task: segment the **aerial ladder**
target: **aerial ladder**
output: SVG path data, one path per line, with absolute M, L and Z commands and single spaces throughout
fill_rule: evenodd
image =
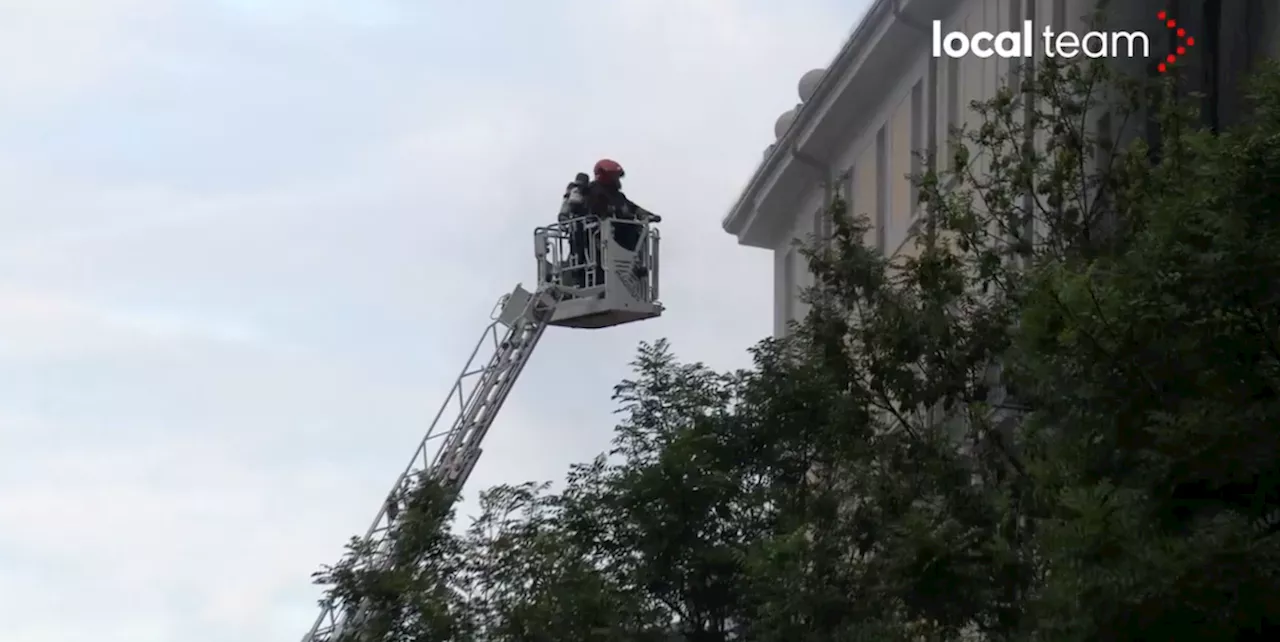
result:
M 390 544 L 389 535 L 404 507 L 400 505 L 406 489 L 424 477 L 437 481 L 456 499 L 482 454 L 481 445 L 502 406 L 548 326 L 593 329 L 610 327 L 660 316 L 664 310 L 659 300 L 659 233 L 652 224 L 660 220 L 642 210 L 624 218 L 583 217 L 563 220 L 534 231 L 538 281 L 532 292 L 518 284 L 511 293 L 500 298 L 483 333 L 405 470 L 401 473 L 363 538 L 371 551 L 386 551 Z M 364 606 L 327 598 L 321 605 L 321 613 L 301 642 L 332 642 L 359 631 Z M 391 564 L 387 555 L 374 563 Z

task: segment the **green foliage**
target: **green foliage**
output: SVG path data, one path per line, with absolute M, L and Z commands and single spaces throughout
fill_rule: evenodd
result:
M 382 566 L 356 541 L 350 559 L 318 576 L 336 598 L 363 605 L 366 640 L 693 642 L 829 642 L 1251 640 L 1274 634 L 1280 607 L 1280 208 L 1280 70 L 1268 67 L 1255 79 L 1252 121 L 1226 134 L 1204 132 L 1171 81 L 1151 84 L 1115 77 L 1101 64 L 1061 65 L 1049 60 L 978 108 L 981 124 L 956 133 L 938 160 L 947 166 L 917 177 L 922 213 L 907 251 L 889 257 L 866 242 L 872 223 L 837 198 L 831 205 L 835 234 L 804 247 L 818 284 L 805 295 L 809 314 L 785 337 L 756 345 L 752 369 L 727 374 L 677 360 L 665 342 L 640 347 L 633 378 L 616 387 L 621 416 L 612 452 L 573 468 L 559 493 L 539 484 L 499 487 L 482 494 L 481 514 L 463 534 L 449 534 L 450 497 L 426 482 L 405 502 L 411 519 L 399 519 L 391 555 L 403 563 Z M 1160 124 L 1157 141 L 1133 135 L 1150 119 Z
M 317 584 L 327 585 L 326 600 L 344 606 L 342 613 L 354 626 L 336 632 L 332 642 L 442 642 L 467 638 L 470 623 L 466 616 L 458 582 L 464 567 L 463 551 L 458 540 L 449 533 L 447 525 L 453 518 L 452 493 L 429 479 L 418 479 L 390 502 L 399 509 L 396 524 L 386 539 L 386 548 L 378 549 L 368 540 L 354 537 L 347 546 L 348 555 L 336 565 L 323 568 L 313 576 Z

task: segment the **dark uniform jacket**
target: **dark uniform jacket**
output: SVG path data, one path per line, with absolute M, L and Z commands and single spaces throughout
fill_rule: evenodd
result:
M 592 181 L 588 184 L 585 196 L 587 211 L 592 214 L 602 217 L 634 218 L 638 210 L 637 206 L 628 199 L 619 189 L 602 184 L 597 181 Z

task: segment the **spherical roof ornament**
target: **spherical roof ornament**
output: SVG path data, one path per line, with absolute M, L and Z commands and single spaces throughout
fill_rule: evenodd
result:
M 801 78 L 798 84 L 798 93 L 801 101 L 806 102 L 810 100 L 816 92 L 817 88 L 827 72 L 825 68 L 818 68 L 805 73 Z
M 796 107 L 781 114 L 775 122 L 774 132 L 776 138 L 780 139 L 784 135 L 794 122 L 798 113 L 799 105 Z

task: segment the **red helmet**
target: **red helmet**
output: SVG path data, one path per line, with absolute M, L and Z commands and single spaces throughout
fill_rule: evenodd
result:
M 621 165 L 615 161 L 610 159 L 601 159 L 595 165 L 593 170 L 594 176 L 598 179 L 610 179 L 615 180 L 625 177 L 625 172 Z

